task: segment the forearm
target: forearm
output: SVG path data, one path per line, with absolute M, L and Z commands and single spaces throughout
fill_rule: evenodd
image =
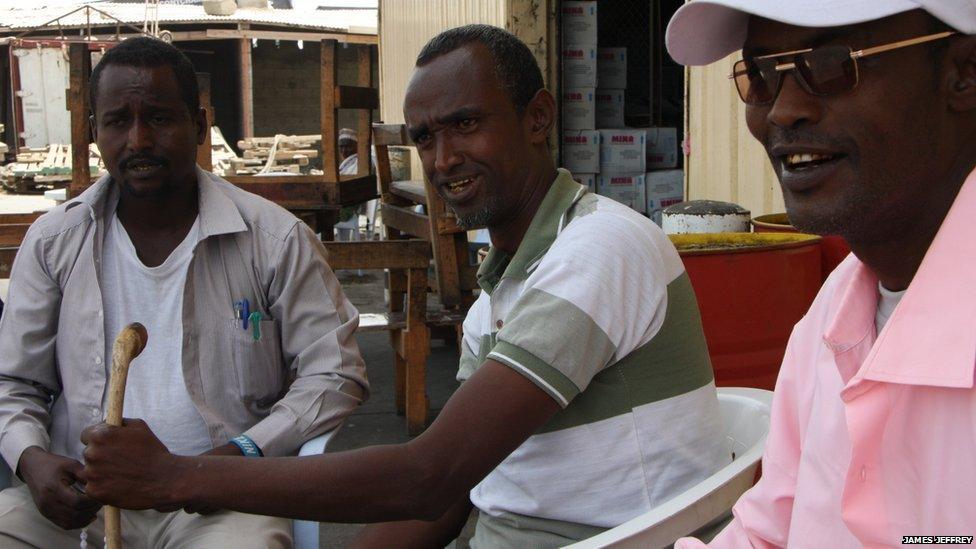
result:
M 329 522 L 374 522 L 437 518 L 462 494 L 466 494 L 466 488 L 450 489 L 450 484 L 431 474 L 420 459 L 416 459 L 410 444 L 393 446 L 379 446 L 351 452 L 296 458 L 179 457 L 175 459 L 173 492 L 170 496 L 173 504 L 212 507 L 250 513 Z
M 459 536 L 469 518 L 472 507 L 469 497 L 466 493 L 438 519 L 434 521 L 403 521 L 374 524 L 366 526 L 349 545 L 353 549 L 362 549 L 396 547 L 404 549 L 415 548 L 444 547 Z

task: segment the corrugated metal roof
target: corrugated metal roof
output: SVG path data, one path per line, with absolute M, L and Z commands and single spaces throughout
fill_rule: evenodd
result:
M 170 24 L 243 23 L 277 25 L 298 28 L 324 30 L 344 33 L 377 34 L 377 9 L 365 9 L 291 10 L 287 9 L 239 9 L 231 16 L 214 16 L 206 14 L 200 5 L 159 4 L 158 9 L 158 18 L 162 28 Z M 75 6 L 67 6 L 25 9 L 0 10 L 0 32 L 14 32 L 34 29 L 85 4 L 80 3 Z M 123 22 L 141 27 L 146 17 L 146 10 L 144 4 L 128 3 L 96 2 L 91 6 Z M 59 19 L 61 27 L 85 27 L 87 18 L 85 9 Z M 94 26 L 115 26 L 115 21 L 92 12 L 90 23 Z

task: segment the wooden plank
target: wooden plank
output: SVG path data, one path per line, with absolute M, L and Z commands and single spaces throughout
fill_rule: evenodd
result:
M 379 97 L 377 89 L 368 87 L 340 86 L 335 87 L 335 102 L 336 108 L 347 109 L 362 109 L 371 110 L 379 107 Z
M 196 33 L 194 38 L 185 38 L 185 40 L 210 39 L 242 39 L 249 40 L 254 38 L 267 40 L 312 41 L 333 40 L 341 43 L 362 44 L 378 44 L 378 36 L 374 34 L 317 33 L 313 32 L 295 32 L 269 31 L 245 29 L 207 29 L 206 33 Z M 179 33 L 173 32 L 174 40 Z
M 325 197 L 327 193 L 326 185 L 322 183 L 287 182 L 262 181 L 273 178 L 253 177 L 243 177 L 237 176 L 226 179 L 245 180 L 240 182 L 232 181 L 237 187 L 265 198 L 287 209 L 322 209 L 326 207 Z M 282 177 L 281 179 L 297 179 L 298 175 L 293 178 Z
M 437 231 L 439 235 L 451 235 L 464 233 L 466 235 L 466 230 L 458 226 L 456 216 L 451 213 L 444 213 L 437 217 Z
M 363 109 L 358 112 L 357 129 L 359 138 L 357 144 L 357 174 L 366 174 L 372 171 L 371 167 L 372 133 L 371 129 L 372 123 L 373 109 Z M 377 109 L 378 107 L 378 90 L 373 89 L 372 68 L 372 57 L 371 53 L 373 46 L 357 46 L 357 86 L 372 89 L 377 92 Z
M 10 278 L 11 269 L 18 249 L 18 247 L 4 247 L 0 249 L 0 278 Z
M 402 240 L 394 241 L 323 242 L 328 254 L 328 263 L 333 270 L 346 269 L 395 269 L 426 268 L 429 264 L 431 257 L 430 243 L 422 240 Z
M 394 181 L 390 187 L 390 193 L 420 205 L 425 205 L 427 201 L 425 187 L 423 181 Z
M 337 146 L 337 138 L 339 130 L 336 106 L 337 69 L 336 62 L 336 40 L 322 40 L 320 48 L 320 77 L 321 81 L 320 102 L 321 125 L 322 167 L 326 181 L 339 181 L 338 167 L 339 163 L 339 158 Z
M 33 212 L 29 213 L 0 213 L 0 225 L 21 224 L 29 224 L 34 222 L 38 218 L 46 212 Z
M 88 100 L 91 69 L 91 57 L 88 44 L 80 43 L 69 44 L 69 86 L 67 97 L 70 113 L 72 174 L 72 178 L 67 195 L 69 199 L 79 195 L 91 184 L 91 176 L 89 164 L 89 146 L 91 134 L 89 123 L 90 104 Z
M 426 392 L 426 360 L 429 354 L 430 342 L 429 328 L 425 325 L 427 286 L 427 266 L 423 268 L 408 270 L 407 317 L 407 329 L 403 331 L 402 351 L 406 365 L 405 396 L 407 428 L 409 436 L 418 435 L 426 428 L 428 409 L 428 400 Z
M 412 145 L 407 132 L 405 124 L 378 124 L 373 124 L 373 135 L 376 146 L 401 146 Z
M 430 227 L 427 217 L 412 210 L 390 205 L 385 203 L 381 205 L 381 214 L 384 225 L 406 233 L 414 237 L 426 240 L 430 240 Z
M 440 227 L 429 227 L 428 230 L 434 232 L 431 238 L 437 277 L 437 292 L 443 305 L 448 308 L 457 307 L 462 304 L 462 293 L 460 288 L 459 265 L 459 260 L 467 261 L 467 255 L 459 256 L 454 242 L 454 238 L 465 238 L 466 234 L 454 235 L 445 235 L 440 233 Z M 447 212 L 445 203 L 435 192 L 429 182 L 426 182 L 427 214 L 431 219 L 437 220 L 442 218 Z
M 0 225 L 0 247 L 18 246 L 21 244 L 30 224 L 25 223 L 23 224 L 18 224 Z
M 375 175 L 370 174 L 363 176 L 340 176 L 340 182 L 336 184 L 325 183 L 330 189 L 333 184 L 337 192 L 329 195 L 330 203 L 343 206 L 356 205 L 378 197 Z
M 238 42 L 239 58 L 240 90 L 241 127 L 243 137 L 247 138 L 254 137 L 253 94 L 252 52 L 250 39 L 246 38 L 241 38 Z

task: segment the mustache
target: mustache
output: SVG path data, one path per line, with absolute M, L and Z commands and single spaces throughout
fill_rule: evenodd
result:
M 168 161 L 164 158 L 156 156 L 144 154 L 136 154 L 125 158 L 119 162 L 119 166 L 120 170 L 124 171 L 130 168 L 133 163 L 140 162 L 150 162 L 159 164 L 164 167 L 168 167 Z
M 848 137 L 830 136 L 822 133 L 804 129 L 776 128 L 767 135 L 763 143 L 768 151 L 778 146 L 788 146 L 796 144 L 801 144 L 809 146 L 820 146 L 827 149 L 844 151 L 853 156 L 858 150 L 857 142 Z

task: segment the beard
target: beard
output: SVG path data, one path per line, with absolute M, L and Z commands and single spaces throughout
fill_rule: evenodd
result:
M 488 196 L 483 206 L 477 210 L 464 214 L 458 213 L 452 206 L 451 208 L 457 219 L 457 225 L 462 229 L 467 231 L 489 227 L 497 217 L 500 209 L 500 199 L 495 196 Z

